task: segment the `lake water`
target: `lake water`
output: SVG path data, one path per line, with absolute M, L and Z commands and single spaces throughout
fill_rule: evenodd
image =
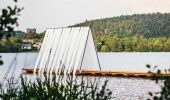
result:
M 170 63 L 169 58 L 170 60 L 170 54 L 169 52 L 165 53 L 162 52 L 158 53 L 151 52 L 147 53 L 98 53 L 100 63 L 102 70 L 121 71 L 140 72 L 147 72 L 148 70 L 145 66 L 147 65 L 145 64 L 150 64 L 152 66 L 158 66 L 158 69 L 162 69 L 162 70 L 170 68 Z M 113 96 L 116 97 L 115 100 L 122 100 L 126 99 L 130 100 L 143 99 L 149 98 L 148 92 L 156 92 L 160 91 L 160 84 L 155 84 L 155 82 L 151 80 L 147 79 L 137 78 L 131 78 L 111 77 L 107 77 L 109 80 L 109 85 L 108 83 L 109 88 L 113 91 Z M 0 66 L 0 79 L 3 79 L 4 76 L 13 74 L 17 76 L 21 74 L 22 72 L 21 68 L 33 67 L 35 63 L 37 57 L 37 53 L 0 53 L 4 62 L 3 66 Z

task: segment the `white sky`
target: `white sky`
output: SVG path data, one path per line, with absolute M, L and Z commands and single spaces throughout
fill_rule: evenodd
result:
M 160 12 L 164 13 L 166 12 L 170 12 L 170 0 L 19 0 L 18 3 L 19 6 L 24 7 L 24 9 L 21 13 L 21 15 L 19 18 L 19 26 L 17 29 L 21 30 L 26 31 L 26 28 L 36 28 L 38 32 L 44 31 L 46 28 L 63 27 L 71 25 L 88 20 L 109 17 L 131 14 L 147 13 Z M 1 6 L 0 9 L 5 6 L 13 4 L 10 2 L 13 0 L 1 0 L 0 3 Z

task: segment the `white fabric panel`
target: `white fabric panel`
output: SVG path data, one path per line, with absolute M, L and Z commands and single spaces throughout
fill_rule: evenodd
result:
M 54 36 L 52 37 L 54 37 L 52 46 L 51 50 L 51 54 L 49 60 L 49 62 L 47 66 L 47 74 L 48 72 L 49 74 L 52 67 L 52 63 L 55 57 L 56 50 L 58 46 L 58 42 L 61 35 L 62 28 L 61 30 L 61 28 L 59 29 L 55 29 L 54 32 Z
M 82 70 L 100 70 L 99 65 L 99 64 L 96 52 L 94 44 L 93 39 L 91 32 L 91 30 L 89 36 L 88 34 L 88 39 L 86 47 L 84 54 L 84 56 L 82 60 L 82 65 L 81 66 Z
M 66 71 L 69 73 L 71 73 L 71 70 L 73 66 L 71 66 L 74 60 L 76 53 L 76 46 L 78 43 L 77 38 L 78 40 L 81 34 L 79 33 L 80 31 L 80 27 L 75 27 L 77 28 L 72 28 L 71 35 L 72 35 L 71 38 L 70 45 L 67 58 L 66 61 L 66 67 L 67 65 Z
M 74 64 L 75 62 L 76 56 L 78 52 L 78 50 L 77 50 L 79 47 L 80 42 L 81 38 L 81 36 L 80 32 L 81 28 L 80 28 L 77 34 L 77 36 L 74 36 L 73 41 L 75 41 L 75 44 L 73 44 L 74 50 L 72 52 L 72 56 L 70 60 L 71 60 L 69 66 L 68 65 L 69 69 L 69 70 L 67 71 L 72 72 L 75 66 Z
M 56 65 L 58 68 L 58 69 L 54 70 L 57 72 L 55 72 L 57 75 L 58 71 L 61 72 L 62 68 L 64 65 L 63 61 L 62 60 L 66 46 L 67 41 L 68 39 L 68 35 L 70 31 L 70 28 L 63 28 L 63 33 L 62 31 L 63 37 L 61 39 L 61 44 L 59 53 Z
M 48 63 L 48 59 L 50 52 L 52 44 L 53 38 L 53 30 L 55 29 L 50 29 L 48 35 L 49 33 L 49 38 L 47 39 L 45 48 L 44 49 L 44 55 L 42 56 L 43 58 L 42 63 L 40 63 L 41 65 L 40 64 L 39 74 L 44 73 L 45 68 L 47 63 Z
M 79 43 L 78 47 L 79 46 L 77 50 L 77 52 L 75 60 L 73 74 L 75 74 L 75 73 L 78 67 L 79 69 L 80 65 L 80 62 L 82 58 L 81 57 L 82 53 L 83 54 L 85 48 L 86 42 L 88 37 L 89 27 L 83 27 L 85 28 L 81 28 L 80 33 L 81 34 Z
M 67 69 L 66 62 L 67 55 L 69 48 L 69 46 L 71 38 L 71 28 L 68 28 L 64 31 L 66 36 L 65 39 L 67 40 L 64 40 L 65 44 L 63 44 L 64 47 L 62 59 L 61 58 L 62 64 L 59 66 L 62 67 L 63 66 L 62 70 L 63 68 L 63 71 L 65 71 L 66 67 Z M 61 68 L 60 71 L 61 73 Z M 66 72 L 64 72 L 64 73 L 65 73 Z
M 43 41 L 42 46 L 39 54 L 40 60 L 39 61 L 37 60 L 38 65 L 37 66 L 40 68 L 38 69 L 42 69 L 43 66 L 41 65 L 44 63 L 44 59 L 45 55 L 44 54 L 46 51 L 45 47 L 46 49 L 47 45 L 48 42 L 47 41 L 49 40 L 50 36 L 49 32 L 50 34 L 50 30 L 47 30 L 45 35 L 46 39 L 44 39 L 44 43 Z M 36 67 L 34 70 L 35 72 Z M 42 51 L 42 52 L 41 53 L 41 51 Z M 35 66 L 36 66 L 37 65 L 35 65 Z
M 57 60 L 58 62 L 58 57 L 60 52 L 62 39 L 64 34 L 63 33 L 63 28 L 62 28 L 59 38 L 57 47 L 56 48 L 55 55 L 52 63 L 51 66 L 50 74 L 52 74 L 52 72 L 55 72 L 56 69 L 57 71 L 59 66 L 56 66 Z M 56 30 L 58 30 L 57 28 Z
M 62 59 L 65 66 L 64 70 L 64 74 L 65 76 L 68 68 L 68 64 L 69 62 L 67 60 L 68 56 L 70 52 L 69 51 L 73 52 L 72 51 L 70 45 L 71 43 L 72 45 L 72 37 L 74 36 L 74 32 L 73 34 L 74 30 L 71 29 L 73 28 L 71 28 L 69 33 L 68 34 L 68 39 L 66 45 L 65 51 L 64 52 L 63 59 Z
M 41 60 L 43 51 L 44 51 L 44 46 L 46 46 L 46 42 L 48 38 L 48 33 L 49 31 L 47 29 L 44 37 L 43 42 L 41 46 L 41 48 L 36 61 L 34 69 L 34 74 L 36 71 L 36 70 L 39 66 L 39 64 Z

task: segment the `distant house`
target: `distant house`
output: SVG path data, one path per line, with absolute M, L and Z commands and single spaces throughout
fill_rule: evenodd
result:
M 33 28 L 27 28 L 27 33 L 36 33 L 36 29 L 35 28 L 31 29 Z
M 33 44 L 33 47 L 37 48 L 35 49 L 40 49 L 41 45 L 41 42 L 35 42 L 37 43 Z
M 32 28 L 27 28 L 27 34 L 26 38 L 28 39 L 32 39 L 36 37 L 36 29 L 35 28 L 31 29 Z
M 22 44 L 21 47 L 21 49 L 25 49 L 29 50 L 32 49 L 31 44 Z

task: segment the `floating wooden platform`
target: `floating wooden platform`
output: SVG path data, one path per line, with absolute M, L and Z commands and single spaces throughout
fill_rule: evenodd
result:
M 170 74 L 166 74 L 164 73 L 157 75 L 159 74 L 151 73 L 137 72 L 121 72 L 107 71 L 97 71 L 83 70 L 81 71 L 77 70 L 76 73 L 76 75 L 85 75 L 100 76 L 111 76 L 126 77 L 136 77 L 145 78 L 150 77 L 154 75 L 161 76 L 165 76 L 170 77 Z M 32 68 L 25 68 L 21 69 L 23 70 L 25 74 L 33 74 L 34 69 Z M 39 69 L 37 69 L 36 72 L 37 73 Z

